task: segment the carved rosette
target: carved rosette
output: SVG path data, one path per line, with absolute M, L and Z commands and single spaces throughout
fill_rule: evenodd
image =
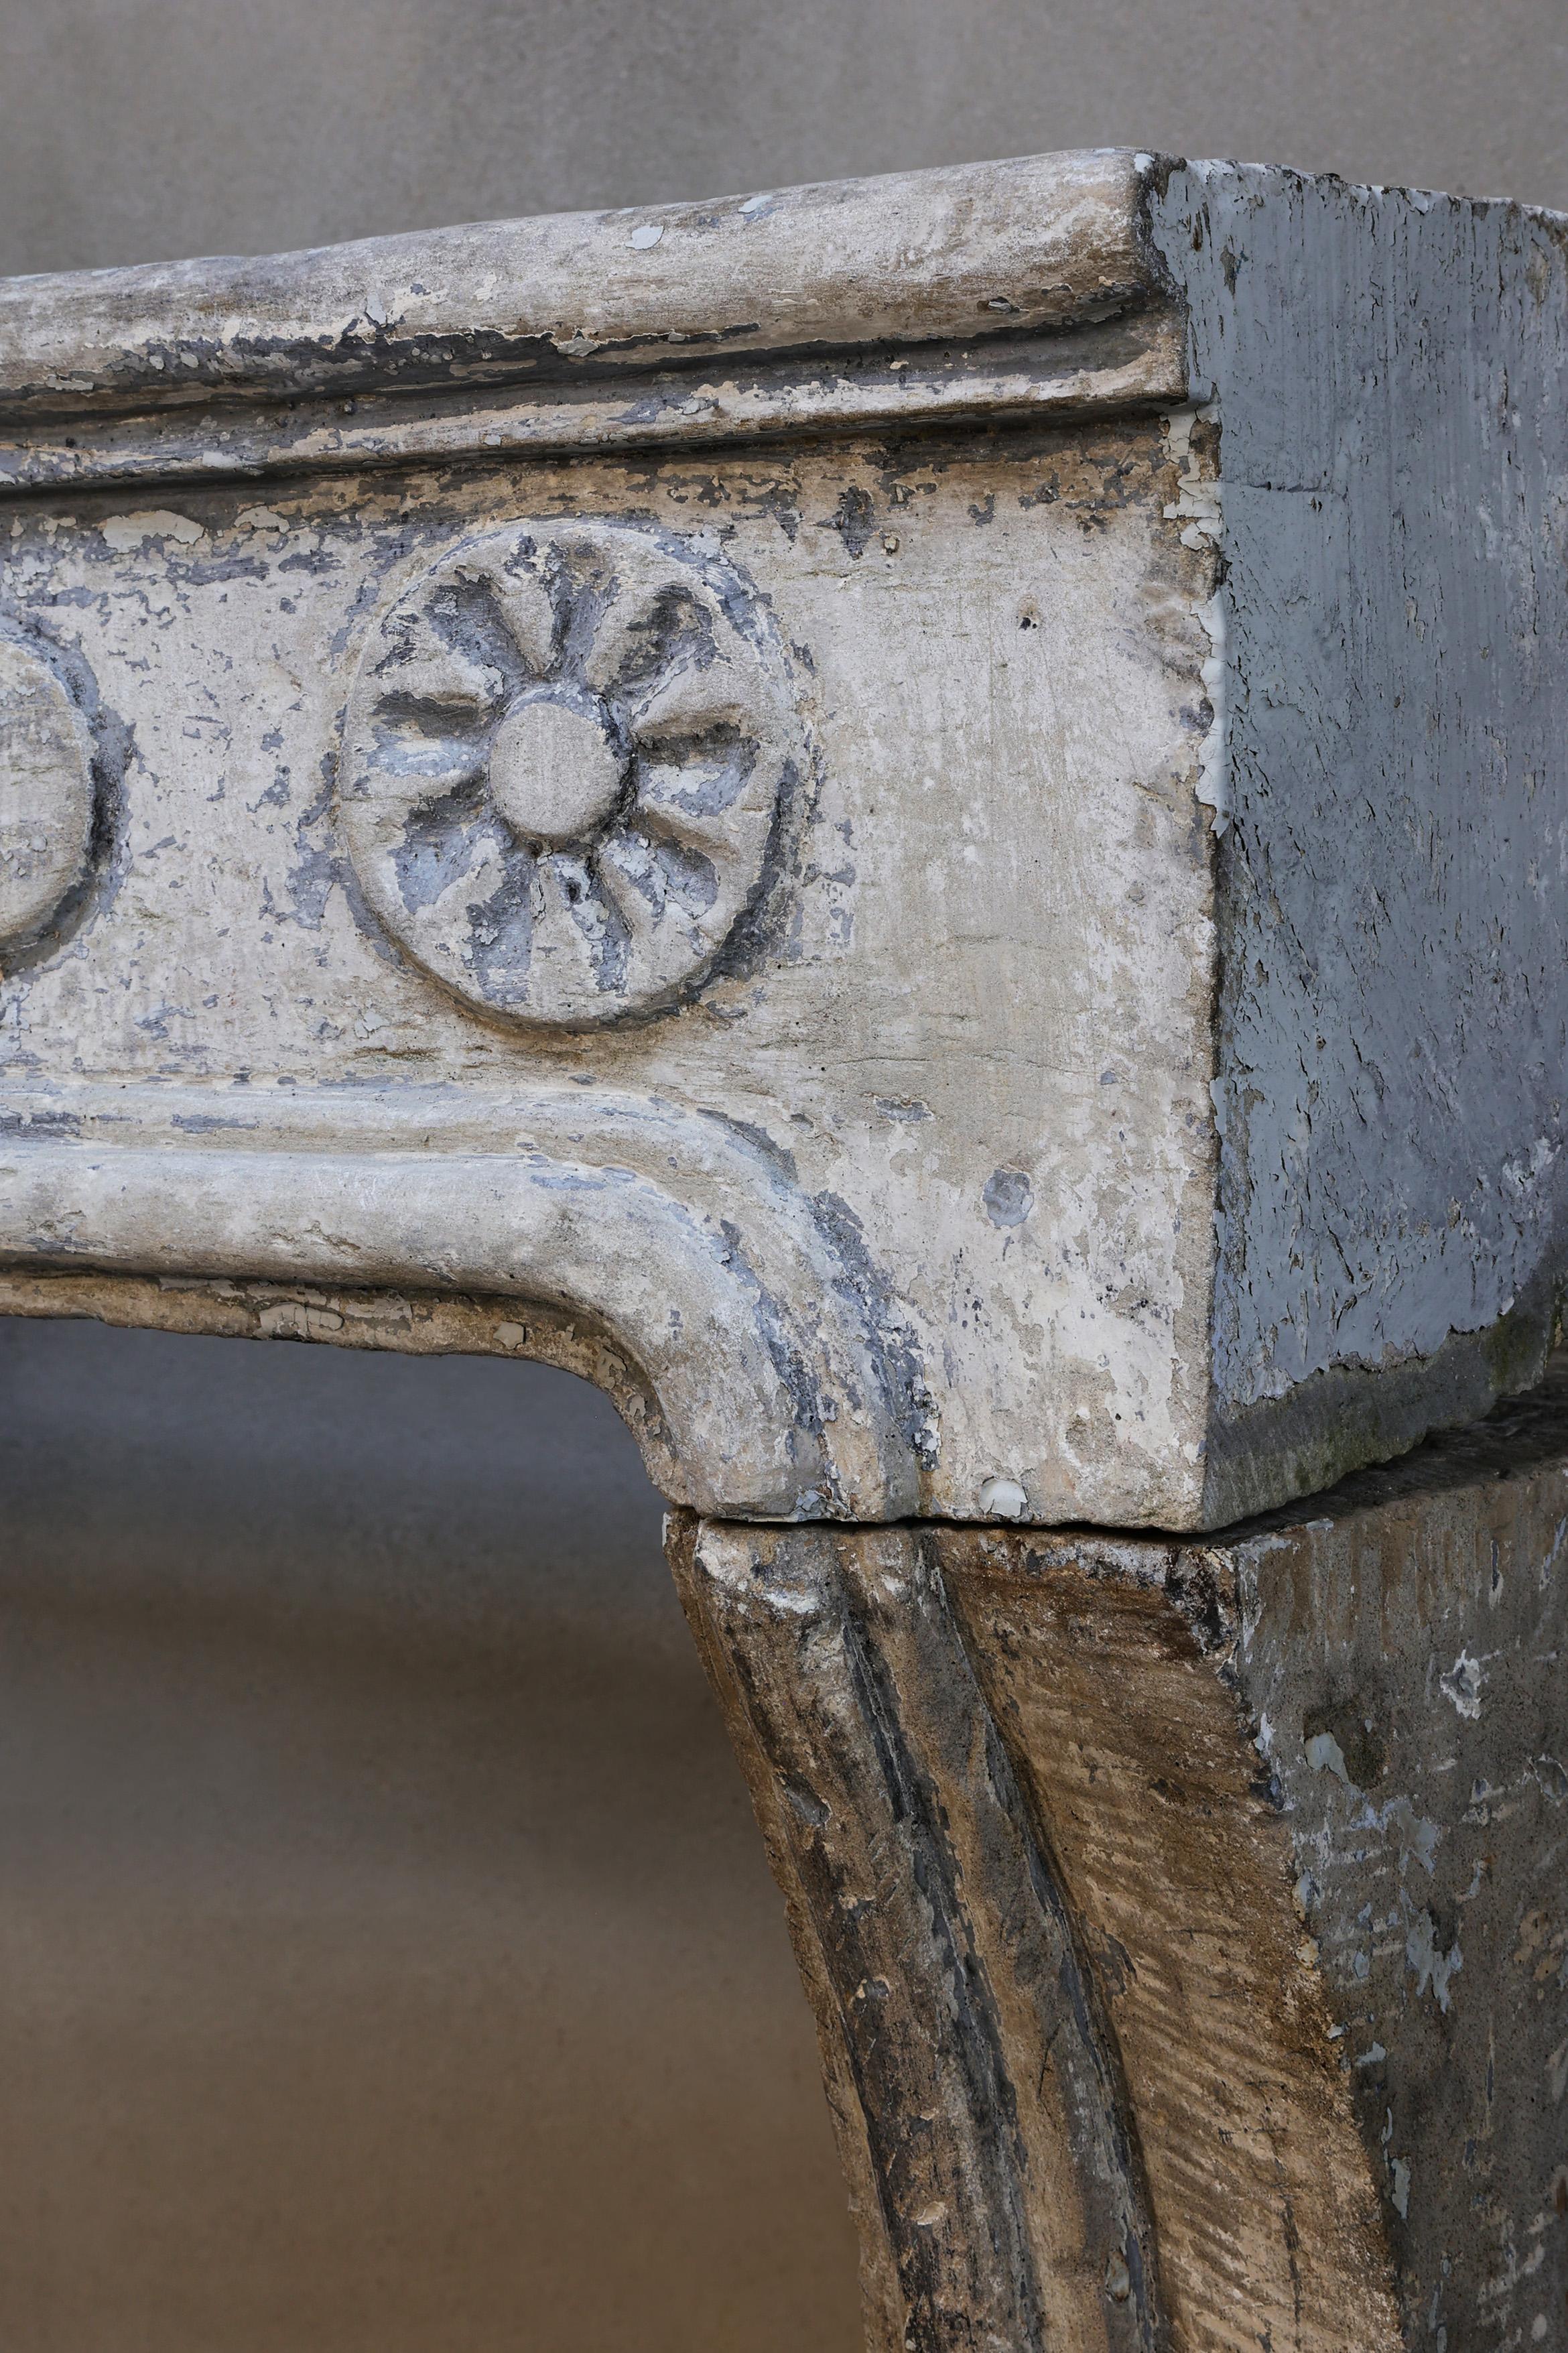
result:
M 788 677 L 753 617 L 750 590 L 734 572 L 671 537 L 602 523 L 513 524 L 471 537 L 406 586 L 373 628 L 351 697 L 341 808 L 349 853 L 369 908 L 411 956 L 468 1003 L 522 1022 L 582 1027 L 668 1003 L 701 980 L 759 888 L 783 783 L 801 754 Z
M 89 870 L 94 816 L 93 747 L 89 723 L 45 655 L 23 639 L 0 634 L 0 965 L 6 965 L 39 944 Z

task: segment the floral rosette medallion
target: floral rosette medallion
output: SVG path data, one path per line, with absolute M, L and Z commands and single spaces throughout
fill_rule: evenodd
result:
M 412 957 L 468 1003 L 525 1023 L 583 1026 L 669 1004 L 699 984 L 760 888 L 782 789 L 803 758 L 788 676 L 754 617 L 754 594 L 731 568 L 668 536 L 605 523 L 517 523 L 470 537 L 405 587 L 373 628 L 351 696 L 341 810 L 349 854 L 369 908 Z
M 52 927 L 79 892 L 89 868 L 95 813 L 92 736 L 86 718 L 41 649 L 20 638 L 0 631 L 0 972 L 47 941 Z

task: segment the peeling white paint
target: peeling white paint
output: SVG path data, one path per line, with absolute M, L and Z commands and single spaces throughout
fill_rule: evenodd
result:
M 1339 1743 L 1332 1734 L 1324 1731 L 1312 1736 L 1304 1743 L 1308 1763 L 1316 1773 L 1330 1769 L 1347 1787 L 1351 1785 L 1351 1778 Z
M 1196 799 L 1214 812 L 1215 836 L 1224 835 L 1232 820 L 1226 729 L 1226 615 L 1223 586 L 1198 610 L 1209 646 L 1200 671 L 1210 716 L 1200 750 Z M 1173 410 L 1167 422 L 1173 458 L 1182 469 L 1176 500 L 1165 508 L 1167 519 L 1180 523 L 1182 543 L 1189 548 L 1224 550 L 1222 473 L 1216 464 L 1199 462 L 1193 447 L 1194 427 L 1201 422 L 1212 426 L 1219 420 L 1216 404 Z
M 622 347 L 597 378 L 682 456 L 623 463 L 546 383 L 530 411 L 539 440 L 453 472 L 332 472 L 363 454 L 338 399 L 276 510 L 247 486 L 203 483 L 202 522 L 161 505 L 85 524 L 35 501 L 6 547 L 8 609 L 59 611 L 137 755 L 116 787 L 115 877 L 64 955 L 6 977 L 0 1011 L 16 1068 L 131 1087 L 284 1076 L 343 1092 L 439 1084 L 475 1113 L 538 1070 L 392 956 L 343 878 L 344 799 L 322 798 L 361 644 L 410 573 L 479 530 L 585 512 L 741 568 L 739 606 L 776 652 L 805 736 L 745 955 L 653 1022 L 561 1047 L 574 1075 L 710 1113 L 763 1138 L 781 1194 L 836 1219 L 845 1280 L 876 1297 L 931 1510 L 984 1511 L 1174 1527 L 1256 1507 L 1342 1468 L 1337 1448 L 1405 1444 L 1455 1393 L 1415 1364 L 1455 1330 L 1483 1330 L 1546 1263 L 1566 1157 L 1528 1057 L 1497 1058 L 1477 970 L 1531 1034 L 1555 1035 L 1557 921 L 1539 882 L 1566 727 L 1542 498 L 1563 475 L 1548 373 L 1563 311 L 1556 254 L 1505 206 L 1466 210 L 1211 167 L 1144 184 L 1136 159 L 1100 154 L 432 237 L 295 259 L 0 290 L 11 390 L 53 376 L 165 403 L 152 420 L 116 416 L 124 462 L 155 464 L 185 417 L 202 466 L 231 448 L 193 393 L 245 365 L 253 417 L 319 391 L 323 351 L 384 392 L 414 345 L 458 372 Z M 974 390 L 927 364 L 934 337 L 973 356 L 987 326 L 1179 331 L 1143 247 L 1147 198 L 1189 302 L 1198 408 L 1172 367 L 1137 408 L 1096 409 L 1097 373 L 1044 466 L 1022 435 L 963 455 L 921 443 L 889 483 L 884 426 Z M 869 438 L 800 437 L 817 369 L 785 381 L 763 449 L 736 457 L 731 376 L 678 348 L 679 386 L 621 367 L 632 343 L 787 353 L 804 323 L 876 354 L 906 342 Z M 1363 1381 L 1367 1413 L 1325 1412 L 1302 1439 L 1236 1418 L 1275 1399 L 1310 1423 L 1315 1376 L 1338 1368 Z M 1392 557 L 1385 465 L 1390 404 L 1412 423 Z M 1513 396 L 1494 420 L 1466 371 L 1506 349 Z M 1454 738 L 1443 696 L 1461 692 L 1508 723 Z M 1499 809 L 1500 860 L 1461 856 L 1479 808 Z M 889 1137 L 883 1105 L 928 1107 L 917 1151 Z M 611 934 L 597 902 L 559 935 L 602 953 Z M 1190 235 L 1245 224 L 1244 254 Z M 1513 628 L 1525 573 L 1542 626 Z M 1399 322 L 1422 318 L 1420 368 Z
M 150 510 L 108 517 L 98 526 L 105 542 L 116 554 L 128 554 L 139 552 L 150 540 L 169 539 L 181 545 L 193 545 L 205 536 L 204 526 L 193 518 L 167 510 Z
M 1415 1976 L 1417 1999 L 1431 1989 L 1442 2011 L 1447 2012 L 1450 2007 L 1449 1981 L 1464 1967 L 1462 1951 L 1457 1936 L 1446 1954 L 1440 1950 L 1436 1925 L 1429 1911 L 1423 1909 L 1415 1915 L 1405 1938 L 1405 1955 L 1408 1967 Z
M 1438 1676 L 1439 1687 L 1463 1718 L 1478 1720 L 1481 1713 L 1482 1662 L 1462 1650 L 1452 1668 Z
M 634 512 L 626 529 L 678 535 L 690 563 L 740 567 L 749 627 L 775 635 L 813 777 L 786 790 L 763 948 L 658 1018 L 559 1040 L 563 1072 L 665 1104 L 710 1106 L 794 1161 L 779 1198 L 835 1203 L 857 1280 L 881 1299 L 928 1508 L 958 1516 L 995 1515 L 1181 1525 L 1201 1511 L 1210 1226 L 1204 1032 L 1211 999 L 1210 872 L 1194 854 L 1191 791 L 1207 571 L 1170 531 L 1167 450 L 1156 431 L 1111 423 L 1108 438 L 1015 472 L 1011 453 L 917 466 L 893 501 L 876 451 L 837 443 L 792 448 L 760 479 L 754 457 L 705 459 L 726 522 L 691 512 L 691 453 L 650 475 L 606 461 L 464 470 L 433 504 L 416 480 L 382 473 L 348 484 L 303 477 L 276 506 L 245 484 L 204 506 L 205 541 L 175 539 L 165 508 L 138 510 L 126 554 L 31 505 L 25 540 L 4 543 L 12 597 L 70 598 L 83 656 L 136 741 L 121 808 L 127 884 L 95 910 L 79 955 L 0 981 L 9 1056 L 115 1083 L 226 1088 L 237 1071 L 280 1074 L 341 1101 L 429 1087 L 480 1132 L 537 1065 L 538 1045 L 477 1018 L 405 962 L 342 886 L 346 826 L 321 786 L 363 645 L 410 580 L 471 533 L 538 512 Z M 1106 500 L 1107 529 L 1084 534 L 1076 504 L 1043 495 L 1068 466 L 1075 499 Z M 835 522 L 850 492 L 868 514 L 862 558 Z M 982 831 L 953 827 L 952 790 L 962 772 Z M 708 1416 L 714 1475 L 736 1476 L 716 1412 Z M 885 518 L 900 543 L 892 573 L 871 562 Z

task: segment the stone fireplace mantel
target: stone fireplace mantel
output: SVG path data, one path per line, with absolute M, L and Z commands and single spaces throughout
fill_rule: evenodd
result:
M 1458 2147 L 1488 2132 L 1489 2196 L 1543 2255 L 1509 2296 L 1568 2287 L 1559 1995 L 1484 2061 L 1530 1902 L 1568 1932 L 1530 1872 L 1565 1788 L 1555 1406 L 1447 1440 L 1543 1376 L 1568 1260 L 1563 896 L 1568 730 L 1568 228 L 1554 215 L 1109 151 L 0 286 L 0 1311 L 564 1363 L 609 1390 L 671 1505 L 671 1564 L 747 1769 L 820 2025 L 878 2348 L 1392 2348 L 1435 2295 L 1498 2299 Z M 1473 1848 L 1489 1811 L 1482 1926 L 1432 1892 Z M 1506 2126 L 1454 2123 L 1490 2064 L 1534 2107 Z

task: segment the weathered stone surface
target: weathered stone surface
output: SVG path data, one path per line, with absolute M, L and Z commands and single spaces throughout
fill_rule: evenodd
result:
M 1398 2342 L 1378 2275 L 1384 2270 L 1373 2169 L 1357 2140 L 1323 1986 L 1290 1899 L 1292 1856 L 1231 1690 L 1206 1664 L 1143 1548 L 1089 1544 L 1046 1555 L 1022 1538 L 932 1539 L 998 1724 L 1024 1777 L 1104 1992 L 1126 2074 L 1155 2217 L 1160 2272 L 1177 2345 L 1238 2352 L 1269 2342 L 1318 2352 Z
M 697 1378 L 740 1346 L 768 1356 L 772 1316 L 847 1316 L 873 1337 L 873 1362 L 813 1406 L 834 1450 L 897 1432 L 903 1462 L 852 1509 L 877 1518 L 927 1506 L 975 1514 L 987 1480 L 1011 1478 L 1050 1516 L 1086 1509 L 1088 1475 L 1116 1518 L 1190 1514 L 1201 1431 L 1207 1272 L 1206 1066 L 1194 1056 L 1208 987 L 1205 820 L 1192 802 L 1207 556 L 1184 549 L 1163 518 L 1180 480 L 1161 427 L 1142 420 L 1015 442 L 795 448 L 759 464 L 710 452 L 682 465 L 459 470 L 411 493 L 395 477 L 205 491 L 163 512 L 100 492 L 68 534 L 29 518 L 5 551 L 12 591 L 71 617 L 136 744 L 122 807 L 128 879 L 71 949 L 12 985 L 5 1030 L 6 1247 L 35 1263 L 354 1282 L 362 1240 L 283 1168 L 268 1216 L 276 1252 L 193 1261 L 174 1202 L 255 1201 L 248 1139 L 339 1159 L 322 1180 L 361 1201 L 361 1147 L 395 1155 L 441 1198 L 458 1130 L 508 1199 L 532 1149 L 568 1172 L 600 1151 L 572 1140 L 601 1100 L 616 1112 L 605 1155 L 671 1196 L 666 1244 L 636 1252 L 644 1306 L 616 1335 L 637 1363 L 689 1355 Z M 631 514 L 617 529 L 751 582 L 754 620 L 786 669 L 804 754 L 780 804 L 758 895 L 689 1002 L 577 1030 L 490 1018 L 416 965 L 366 905 L 342 809 L 342 728 L 365 643 L 416 576 L 506 521 Z M 795 1496 L 731 1481 L 721 1465 L 764 1441 L 754 1382 L 688 1423 L 708 1509 L 793 1513 L 826 1494 L 816 1441 L 800 1456 Z M 660 1142 L 673 1119 L 771 1204 L 761 1225 L 692 1192 Z M 93 1235 L 75 1154 L 86 1144 L 192 1155 L 179 1179 L 151 1159 L 104 1161 L 116 1236 Z M 687 1251 L 730 1269 L 722 1314 L 687 1303 L 672 1331 L 663 1296 Z M 777 1221 L 811 1227 L 816 1273 L 780 1289 L 756 1254 Z M 459 1280 L 423 1249 L 388 1256 L 377 1260 L 396 1287 Z M 511 1288 L 510 1247 L 497 1227 L 462 1287 Z
M 1568 1917 L 1565 1901 L 1568 1369 L 1531 1399 L 1289 1513 L 1198 1542 L 949 1527 L 841 1533 L 676 1527 L 676 1570 L 727 1711 L 792 1916 L 868 2253 L 868 2305 L 890 2344 L 986 2343 L 916 2309 L 913 2159 L 940 2169 L 963 2238 L 942 2272 L 1004 2344 L 1107 2342 L 1062 2253 L 1085 2243 L 1082 2170 L 1105 2179 L 1096 2113 L 1057 2072 L 1089 2020 L 1096 2080 L 1112 2087 L 1141 2213 L 1148 2337 L 1184 2353 L 1332 2352 L 1443 2341 L 1452 2353 L 1559 2341 L 1568 2323 Z M 946 2019 L 988 2021 L 986 2080 L 945 2053 Z M 1061 1974 L 1027 1965 L 1042 1890 Z M 1002 2249 L 998 2220 L 1051 2254 L 1028 2273 Z M 863 1987 L 880 1974 L 880 2038 L 864 2053 Z M 1001 2190 L 975 2116 L 990 2116 L 1011 2169 Z M 905 2285 L 886 2319 L 889 2247 Z M 1025 2276 L 1037 2282 L 1037 2307 L 1005 2304 Z M 1070 1985 L 1082 1989 L 1070 2017 L 1051 2010 Z
M 1375 2164 L 1409 2340 L 1462 2348 L 1552 2343 L 1568 2334 L 1568 1371 L 1558 1369 L 1541 1391 L 1385 1470 L 1361 1475 L 1304 1514 L 1280 1515 L 1215 1551 L 1228 1662 L 1290 1836 L 1299 1901 L 1335 2018 L 1362 2135 Z
M 1559 1115 L 1568 1007 L 1551 900 L 1568 734 L 1558 521 L 1565 279 L 1561 226 L 1543 216 L 1095 154 L 622 215 L 458 231 L 333 253 L 19 283 L 0 296 L 12 485 L 0 594 L 49 658 L 91 674 L 123 749 L 73 921 L 2 985 L 9 1145 L 0 1166 L 0 1248 L 31 1270 L 463 1290 L 583 1309 L 702 1459 L 679 1493 L 724 1512 L 1204 1527 L 1322 1484 L 1533 1377 L 1550 1344 L 1563 1259 Z M 640 1193 L 574 1143 L 569 1088 L 614 1100 Z M 666 1118 L 708 1134 L 762 1219 L 732 1220 L 689 1148 L 658 1165 Z M 810 1285 L 779 1290 L 758 1233 L 782 1217 Z M 415 1204 L 451 1195 L 458 1240 L 445 1253 Z M 672 1324 L 658 1292 L 660 1253 L 688 1289 Z M 526 1096 L 534 1160 L 519 1166 L 511 1106 Z
M 354 873 L 370 906 L 413 958 L 469 1003 L 529 1024 L 579 1028 L 670 1004 L 695 990 L 759 893 L 784 789 L 798 785 L 806 762 L 787 670 L 740 576 L 685 543 L 622 529 L 523 523 L 478 534 L 411 580 L 365 645 L 349 708 L 340 811 Z
M 0 281 L 0 407 L 8 412 L 184 401 L 205 391 L 342 394 L 394 382 L 480 381 L 526 374 L 559 376 L 590 363 L 624 374 L 698 343 L 748 353 L 994 335 L 1105 317 L 1147 298 L 1159 280 L 1142 227 L 1142 172 L 1138 158 L 1111 151 L 1018 159 L 637 210 L 479 224 L 282 256 L 210 260 Z
M 76 896 L 89 868 L 95 809 L 92 739 L 85 717 L 40 645 L 19 636 L 0 635 L 0 969 L 42 944 Z
M 1037 1841 L 927 1546 L 907 1532 L 778 1531 L 676 1522 L 670 1529 L 670 1564 L 747 1774 L 820 2029 L 828 2090 L 863 2245 L 863 2289 L 869 2339 L 879 2353 L 947 2353 L 947 2348 L 1152 2348 L 1165 2340 L 1144 2186 L 1114 2057 L 1054 1870 Z
M 9 1299 L 26 1313 L 54 1313 L 48 1261 L 72 1258 L 71 1236 L 89 1225 L 161 1282 L 136 1282 L 120 1303 L 110 1276 L 65 1283 L 65 1313 L 92 1308 L 124 1322 L 156 1291 L 158 1324 L 210 1330 L 262 1284 L 434 1295 L 447 1330 L 486 1352 L 557 1355 L 552 1327 L 582 1326 L 584 1345 L 623 1367 L 611 1385 L 654 1472 L 677 1499 L 710 1510 L 736 1493 L 759 1517 L 878 1517 L 915 1498 L 903 1399 L 888 1384 L 881 1306 L 772 1161 L 746 1135 L 639 1098 L 547 1088 L 483 1103 L 477 1121 L 445 1090 L 279 1091 L 256 1111 L 239 1089 L 220 1107 L 210 1094 L 168 1084 L 131 1103 L 114 1090 L 79 1089 L 69 1115 L 78 1127 L 61 1190 L 44 1154 L 24 1145 L 10 1159 L 13 1206 L 38 1242 Z M 419 1314 L 307 1320 L 305 1336 L 422 1348 L 426 1302 Z M 177 1227 L 166 1215 L 172 1184 L 182 1200 Z M 519 1303 L 494 1317 L 497 1298 Z
M 1563 1077 L 1568 1056 L 1561 893 L 1568 591 L 1563 558 L 1568 222 L 1525 208 L 1361 189 L 1277 172 L 1198 165 L 1174 172 L 1156 202 L 1156 235 L 1187 291 L 1192 392 L 1220 422 L 1226 826 L 1216 845 L 1218 1190 L 1211 1481 L 1235 1512 L 1274 1499 L 1247 1472 L 1247 1457 L 1289 1456 L 1303 1488 L 1326 1482 L 1376 1430 L 1380 1451 L 1411 1441 L 1436 1409 L 1452 1418 L 1526 1378 L 1551 1323 L 1568 1219 Z
M 1317 2270 L 1289 2242 L 1325 2199 L 1341 2211 L 1339 2232 L 1365 2231 L 1365 2171 L 1342 2154 L 1347 2097 L 1375 2186 L 1407 2341 L 1468 2348 L 1558 2341 L 1568 2326 L 1568 1908 L 1563 1899 L 1568 1629 L 1568 1371 L 1558 1371 L 1537 1395 L 1311 1503 L 1204 1546 L 953 1534 L 932 1538 L 999 1724 L 1025 1778 L 1106 1989 L 1149 2172 L 1165 2288 L 1195 2344 L 1255 2345 L 1266 2322 L 1278 2344 L 1356 2342 L 1345 2319 L 1308 2325 Z M 1333 2046 L 1315 2115 L 1300 2090 L 1300 2052 L 1322 2053 Z

